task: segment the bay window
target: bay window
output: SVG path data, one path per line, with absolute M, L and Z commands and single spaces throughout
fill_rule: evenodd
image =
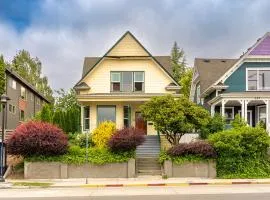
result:
M 122 72 L 111 72 L 111 92 L 143 92 L 144 90 L 144 72 L 140 72 L 124 71 Z
M 247 90 L 252 91 L 261 91 L 270 90 L 270 69 L 247 69 Z

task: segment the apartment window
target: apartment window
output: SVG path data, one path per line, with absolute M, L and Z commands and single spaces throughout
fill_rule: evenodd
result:
M 89 106 L 85 106 L 83 110 L 83 130 L 86 131 L 90 129 L 90 122 L 89 124 L 90 120 L 90 108 Z
M 16 110 L 14 105 L 10 104 L 9 105 L 9 112 L 13 114 L 15 114 Z
M 124 106 L 124 126 L 126 127 L 130 127 L 131 123 L 131 107 L 129 105 L 125 105 L 127 106 Z
M 24 110 L 20 110 L 20 114 L 19 117 L 20 121 L 24 121 L 25 119 L 25 114 Z
M 114 106 L 98 106 L 97 109 L 97 123 L 99 124 L 104 121 L 110 121 L 115 122 L 116 120 L 116 107 Z
M 114 92 L 133 92 L 144 91 L 144 72 L 136 72 L 127 71 L 123 72 L 111 72 L 111 91 Z
M 197 104 L 200 104 L 200 85 L 198 85 L 196 89 L 196 100 Z
M 270 90 L 270 70 L 266 69 L 248 69 L 247 72 L 247 81 L 248 85 L 247 86 L 247 90 L 251 91 L 266 90 Z
M 134 91 L 143 91 L 144 89 L 144 72 L 134 72 Z
M 25 88 L 21 86 L 21 98 L 25 100 L 27 99 L 26 89 Z
M 9 78 L 8 81 L 9 87 L 15 90 L 16 90 L 16 88 L 17 84 L 15 80 L 11 78 Z

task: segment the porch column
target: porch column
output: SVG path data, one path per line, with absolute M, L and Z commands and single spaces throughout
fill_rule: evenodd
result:
M 268 132 L 270 128 L 269 125 L 269 100 L 264 100 L 264 102 L 266 105 L 266 129 Z
M 221 116 L 224 117 L 225 115 L 225 105 L 227 101 L 228 100 L 222 100 L 221 105 Z
M 245 108 L 245 101 L 244 100 L 240 100 L 241 106 L 241 118 L 245 119 L 245 110 L 244 112 Z
M 247 123 L 247 111 L 248 109 L 247 108 L 249 101 L 250 100 L 245 100 L 244 107 L 244 118 Z
M 215 104 L 212 104 L 211 107 L 211 116 L 213 117 L 215 113 Z

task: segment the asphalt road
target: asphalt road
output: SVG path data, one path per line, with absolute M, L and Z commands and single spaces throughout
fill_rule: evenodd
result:
M 187 195 L 154 195 L 132 196 L 89 196 L 83 197 L 85 196 L 75 197 L 47 197 L 17 198 L 6 198 L 9 200 L 19 200 L 25 199 L 34 200 L 52 200 L 50 199 L 57 200 L 165 200 L 163 199 L 170 200 L 258 200 L 256 199 L 263 200 L 269 200 L 270 198 L 270 193 L 266 194 L 263 194 L 260 193 L 256 194 L 215 194 Z
M 130 187 L 108 188 L 67 188 L 63 189 L 59 188 L 30 189 L 0 189 L 0 199 L 13 200 L 25 199 L 30 200 L 87 200 L 145 200 L 143 199 L 152 200 L 216 200 L 270 200 L 270 185 L 226 185 L 222 186 L 198 186 L 176 187 Z

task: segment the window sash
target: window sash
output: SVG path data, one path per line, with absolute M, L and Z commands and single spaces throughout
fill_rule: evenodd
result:
M 100 105 L 101 106 L 97 106 L 97 124 L 99 124 L 104 121 L 109 121 L 116 122 L 116 106 L 112 105 L 113 106 L 108 105 L 104 106 Z
M 270 80 L 270 69 L 248 69 L 247 72 L 246 77 L 247 75 L 247 90 L 250 91 L 269 91 L 270 89 L 270 81 L 268 82 L 266 81 Z
M 131 125 L 131 107 L 128 105 L 127 105 L 123 107 L 124 111 L 124 126 L 126 127 L 130 127 Z

